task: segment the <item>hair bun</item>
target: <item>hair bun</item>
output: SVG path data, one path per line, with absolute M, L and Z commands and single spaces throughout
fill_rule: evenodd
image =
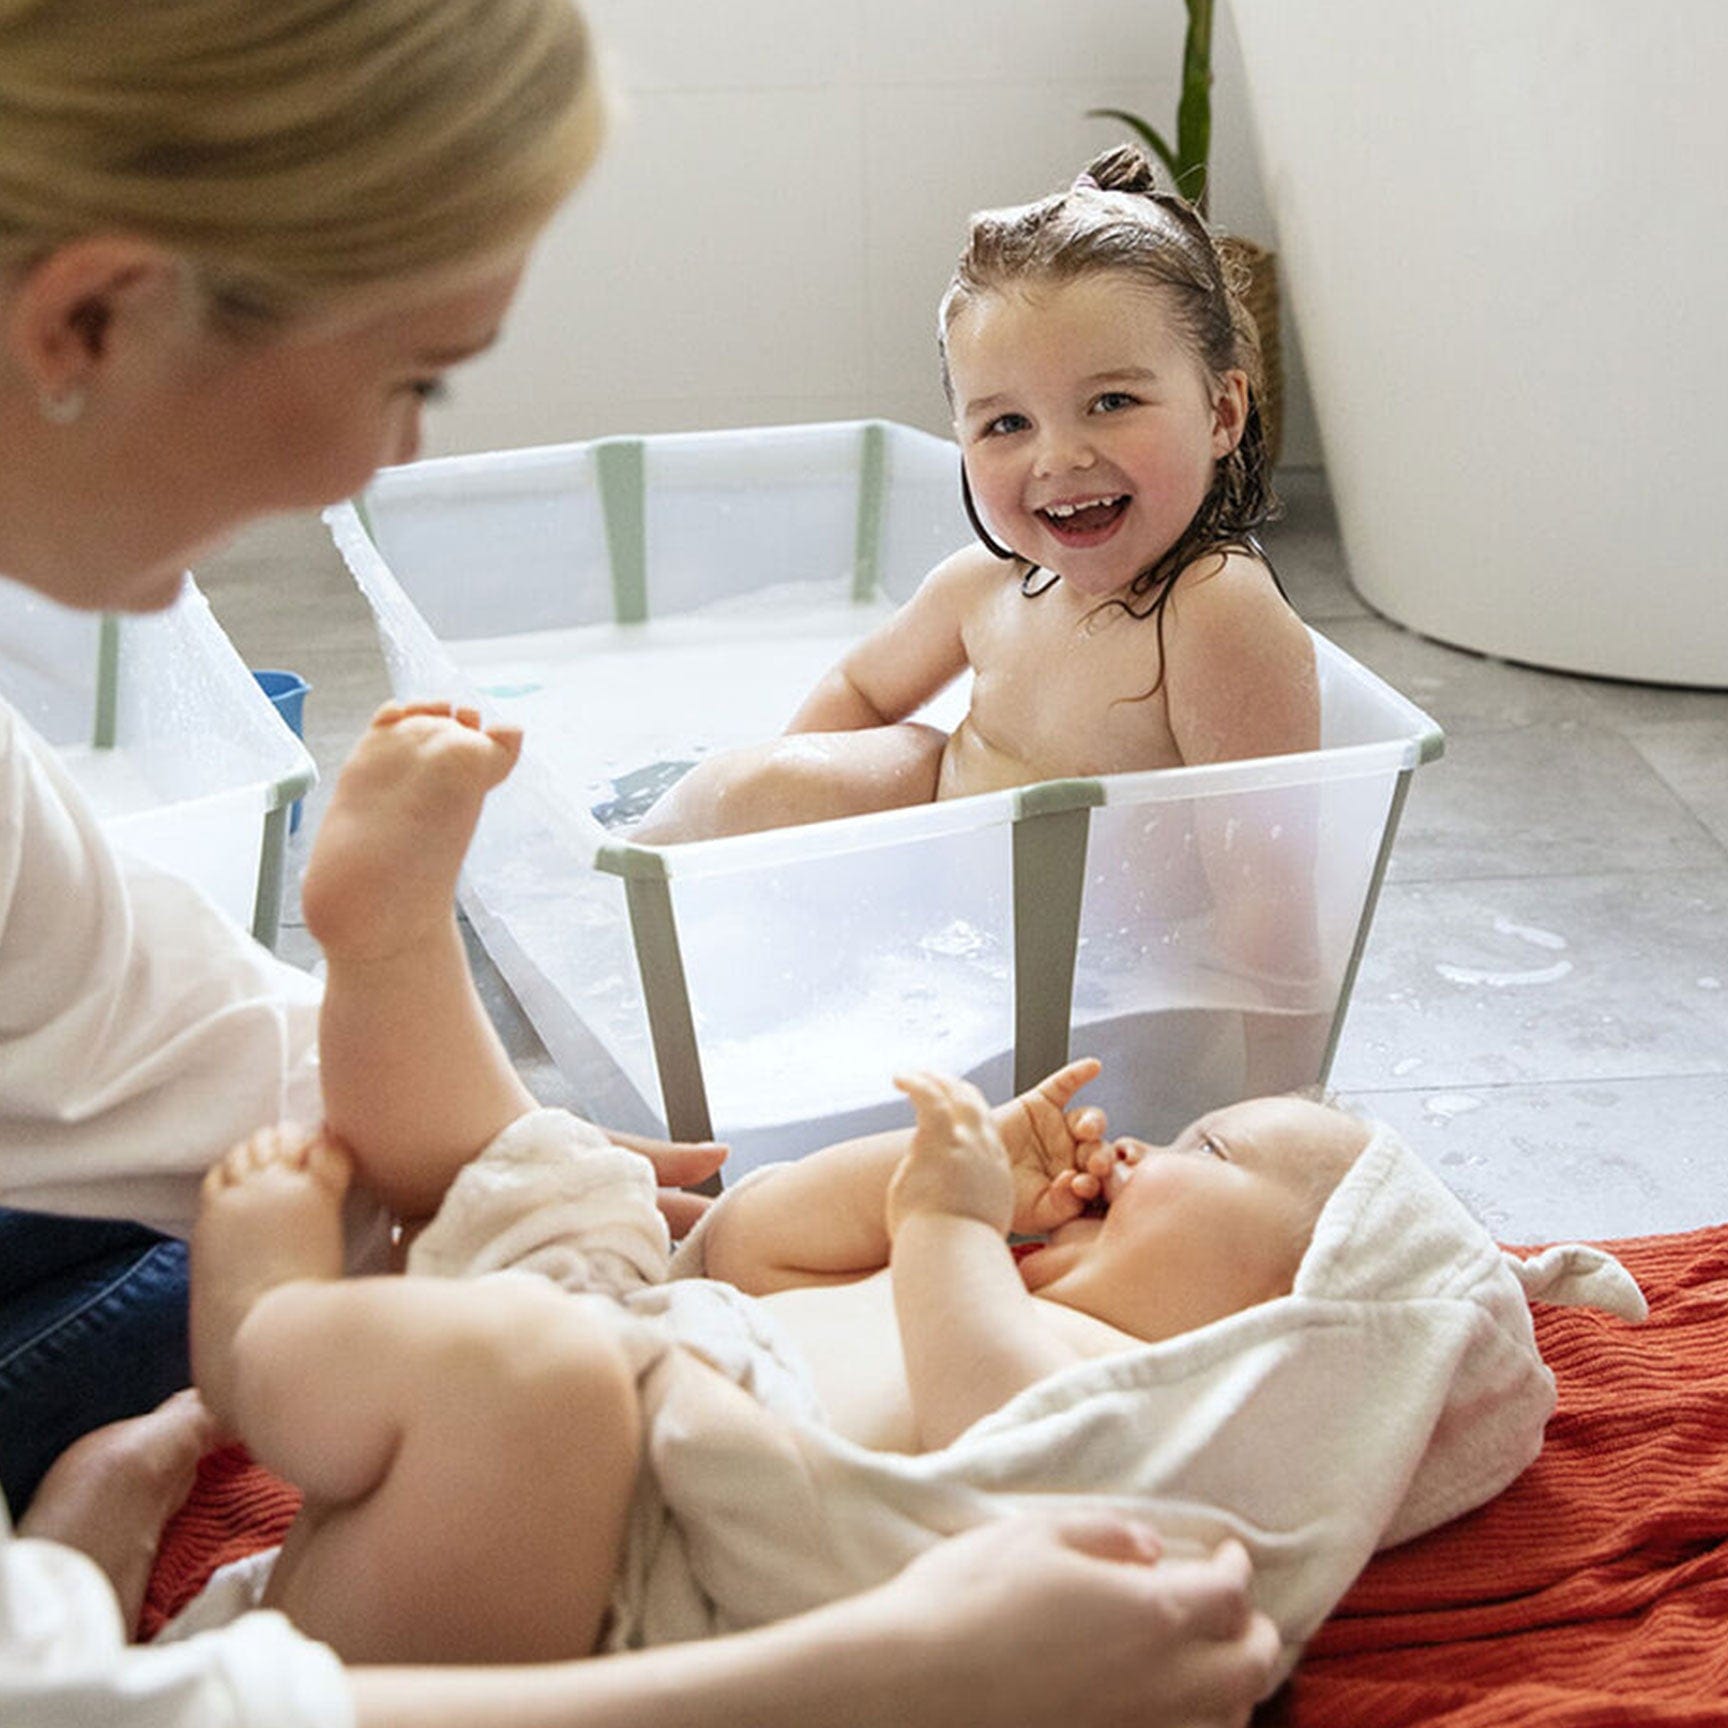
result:
M 1148 195 L 1158 191 L 1155 173 L 1147 157 L 1135 145 L 1121 144 L 1102 154 L 1089 163 L 1074 183 L 1077 188 L 1086 187 L 1129 194 Z

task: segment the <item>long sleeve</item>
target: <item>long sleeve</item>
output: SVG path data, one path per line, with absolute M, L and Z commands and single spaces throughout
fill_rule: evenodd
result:
M 220 1630 L 161 1647 L 127 1646 L 117 1604 L 99 1570 L 84 1556 L 55 1543 L 15 1538 L 0 1505 L 0 1722 L 37 1728 L 219 1728 L 352 1728 L 355 1710 L 341 1666 L 329 1649 L 300 1637 L 277 1613 L 251 1613 Z
M 127 1216 L 179 1234 L 191 1225 L 199 1176 L 229 1144 L 262 1124 L 286 1118 L 316 1119 L 320 1112 L 316 1059 L 318 981 L 277 960 L 186 883 L 117 854 L 53 753 L 8 706 L 0 702 L 0 1202 L 82 1215 Z

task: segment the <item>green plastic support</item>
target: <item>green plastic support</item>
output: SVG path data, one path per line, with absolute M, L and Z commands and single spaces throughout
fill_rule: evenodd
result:
M 1103 802 L 1104 790 L 1096 781 L 1066 779 L 1027 787 L 1018 797 L 1012 840 L 1015 1020 L 1014 1057 L 1015 1091 L 1024 1091 L 1068 1060 L 1071 1015 L 1091 809 Z
M 264 816 L 260 850 L 259 870 L 252 922 L 252 934 L 259 943 L 273 951 L 279 935 L 285 855 L 289 827 L 290 805 L 283 802 Z
M 92 744 L 95 749 L 112 749 L 116 744 L 120 650 L 120 620 L 114 615 L 104 614 L 99 623 L 95 703 Z
M 645 448 L 641 438 L 600 439 L 592 445 L 611 568 L 615 623 L 642 623 L 648 618 L 646 535 Z
M 670 1137 L 679 1140 L 703 1141 L 712 1138 L 712 1124 L 668 881 L 635 871 L 625 877 L 626 904 L 642 983 L 650 1033 Z
M 852 596 L 854 603 L 865 603 L 875 597 L 879 577 L 882 522 L 887 490 L 887 430 L 884 422 L 872 421 L 864 426 L 861 447 Z

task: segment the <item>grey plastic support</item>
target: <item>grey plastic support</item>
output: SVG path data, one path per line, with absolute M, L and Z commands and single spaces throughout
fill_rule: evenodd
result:
M 611 567 L 615 623 L 641 623 L 648 618 L 646 539 L 645 448 L 641 438 L 612 438 L 597 440 L 592 447 Z
M 678 939 L 669 881 L 633 871 L 625 877 L 625 895 L 669 1133 L 677 1140 L 706 1140 L 712 1138 L 712 1124 Z
M 1020 795 L 1012 844 L 1015 980 L 1014 1090 L 1022 1092 L 1068 1060 L 1073 991 L 1091 809 L 1103 801 L 1103 788 L 1094 781 L 1056 781 L 1028 788 Z
M 120 650 L 120 619 L 113 614 L 104 614 L 99 622 L 96 678 L 95 707 L 93 718 L 92 744 L 95 749 L 112 749 L 116 744 Z
M 267 812 L 263 820 L 258 877 L 252 924 L 252 935 L 265 947 L 274 951 L 280 930 L 282 891 L 291 806 L 285 802 Z
M 859 478 L 852 598 L 855 603 L 869 602 L 876 595 L 879 578 L 882 523 L 887 491 L 887 428 L 882 421 L 870 421 L 863 428 Z
M 1363 955 L 1414 769 L 1408 768 L 1399 772 L 1390 798 L 1386 820 L 1350 955 L 1342 980 L 1334 1015 L 1317 1080 L 1322 1085 L 1327 1083 L 1340 1040 L 1358 969 Z

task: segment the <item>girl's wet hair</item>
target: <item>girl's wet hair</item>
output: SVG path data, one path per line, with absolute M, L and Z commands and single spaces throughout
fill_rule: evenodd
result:
M 1028 205 L 979 213 L 938 312 L 943 381 L 952 404 L 946 337 L 958 312 L 979 297 L 1029 287 L 1054 287 L 1105 272 L 1160 293 L 1185 344 L 1213 381 L 1238 368 L 1250 381 L 1245 428 L 1234 450 L 1217 461 L 1212 486 L 1184 532 L 1157 562 L 1137 575 L 1124 595 L 1103 603 L 1157 619 L 1162 683 L 1163 612 L 1177 576 L 1204 553 L 1243 550 L 1265 559 L 1255 534 L 1278 513 L 1259 395 L 1263 384 L 1260 336 L 1244 301 L 1247 268 L 1184 198 L 1159 190 L 1151 165 L 1141 151 L 1123 144 L 1092 160 L 1067 190 Z M 978 516 L 962 466 L 963 503 L 982 542 L 999 558 L 1017 556 L 995 542 Z M 1039 570 L 1029 566 L 1021 579 L 1028 594 L 1041 593 L 1056 580 L 1034 587 Z

